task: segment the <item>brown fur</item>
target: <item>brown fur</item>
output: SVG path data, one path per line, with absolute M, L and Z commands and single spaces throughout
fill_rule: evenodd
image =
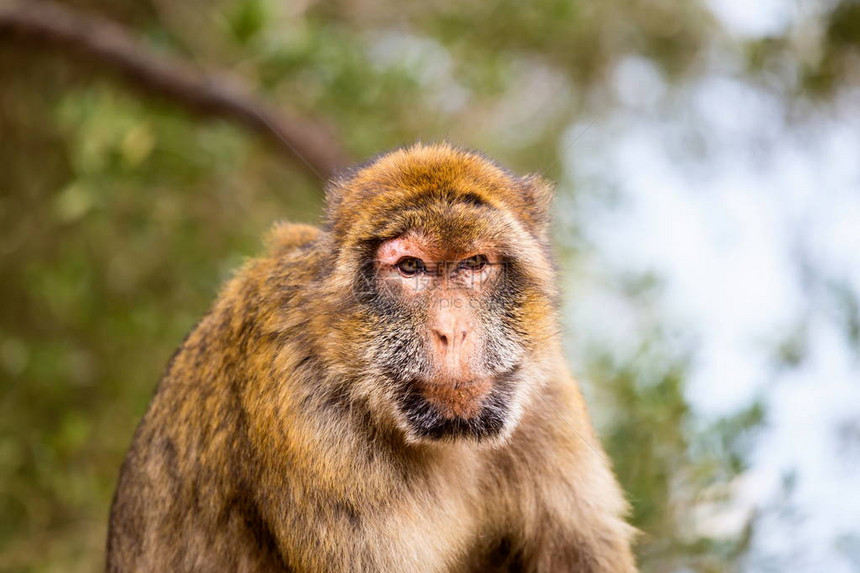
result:
M 443 572 L 447 571 L 634 572 L 635 566 L 629 545 L 633 530 L 623 520 L 627 507 L 591 426 L 583 399 L 562 358 L 556 327 L 554 274 L 548 243 L 549 186 L 537 177 L 517 178 L 476 154 L 443 145 L 417 146 L 388 154 L 331 185 L 327 228 L 281 224 L 269 235 L 267 255 L 247 263 L 225 287 L 213 307 L 190 334 L 170 362 L 123 466 L 111 513 L 107 561 L 109 571 L 301 571 Z M 421 312 L 380 315 L 381 294 L 363 298 L 355 283 L 374 238 L 395 236 L 414 223 L 444 250 L 492 249 L 524 264 L 515 267 L 519 287 L 479 301 L 490 317 L 500 304 L 512 304 L 491 332 L 510 332 L 511 339 L 497 351 L 518 363 L 502 372 L 513 388 L 504 402 L 505 423 L 481 435 L 439 433 L 438 439 L 420 435 L 421 426 L 395 407 L 395 378 L 379 370 L 386 360 L 399 359 L 405 372 L 421 362 L 420 341 L 407 336 L 402 343 L 418 345 L 400 356 L 376 355 L 385 334 L 396 336 L 395 320 L 420 321 Z M 458 408 L 457 389 L 424 389 L 456 419 L 475 416 L 475 392 L 488 390 L 480 384 L 461 398 L 469 407 Z

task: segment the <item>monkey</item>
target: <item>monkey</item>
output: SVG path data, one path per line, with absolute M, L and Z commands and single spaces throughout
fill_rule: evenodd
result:
M 171 358 L 122 465 L 110 513 L 106 561 L 108 572 L 445 572 L 494 571 L 628 573 L 637 571 L 631 547 L 637 531 L 625 521 L 629 508 L 591 424 L 582 394 L 562 354 L 558 316 L 559 295 L 550 237 L 552 185 L 538 175 L 517 176 L 480 154 L 448 143 L 418 144 L 393 151 L 334 177 L 326 189 L 326 211 L 322 227 L 279 222 L 268 234 L 265 255 L 250 260 L 228 281 L 210 309 Z

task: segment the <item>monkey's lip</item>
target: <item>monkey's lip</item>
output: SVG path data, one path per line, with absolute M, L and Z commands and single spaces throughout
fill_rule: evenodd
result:
M 438 379 L 416 380 L 417 388 L 427 402 L 436 407 L 443 416 L 450 419 L 457 418 L 469 419 L 475 417 L 480 411 L 485 399 L 492 389 L 494 379 L 487 377 L 481 377 L 463 381 L 459 381 L 442 378 Z

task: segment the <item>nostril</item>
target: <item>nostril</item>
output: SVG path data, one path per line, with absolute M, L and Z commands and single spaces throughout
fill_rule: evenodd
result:
M 447 346 L 448 344 L 448 339 L 446 335 L 440 333 L 439 335 L 438 333 L 439 339 L 440 341 L 443 346 Z

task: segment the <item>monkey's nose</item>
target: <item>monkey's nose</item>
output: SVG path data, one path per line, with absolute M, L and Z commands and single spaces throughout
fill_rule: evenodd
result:
M 433 332 L 436 360 L 437 374 L 443 379 L 449 381 L 462 381 L 471 377 L 472 350 L 469 343 L 468 329 L 463 328 L 451 329 L 441 329 L 435 328 Z
M 434 366 L 437 375 L 440 379 L 462 381 L 472 377 L 472 366 L 477 350 L 476 345 L 477 339 L 473 328 L 474 320 L 470 313 L 468 301 L 461 299 L 443 299 L 436 309 L 435 315 L 431 318 L 427 334 L 431 340 Z
M 440 348 L 447 351 L 452 347 L 459 346 L 465 339 L 467 335 L 467 330 L 462 328 L 458 329 L 451 328 L 443 330 L 437 329 L 433 329 L 437 342 Z

